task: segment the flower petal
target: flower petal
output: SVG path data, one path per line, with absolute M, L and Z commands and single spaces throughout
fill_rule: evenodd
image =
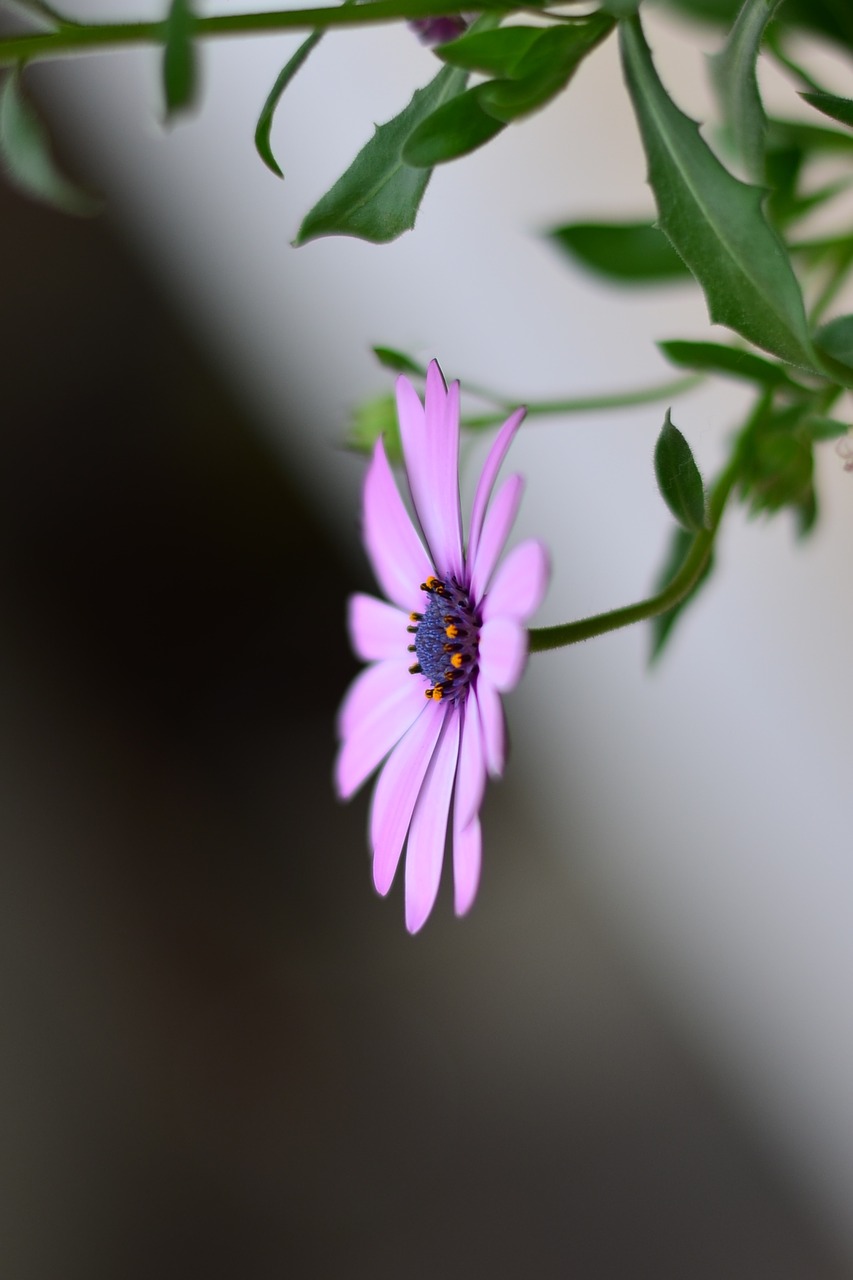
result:
M 408 837 L 405 872 L 405 912 L 407 929 L 413 934 L 423 926 L 433 906 L 438 890 L 446 837 L 450 803 L 458 756 L 460 718 L 456 708 L 451 707 L 446 711 L 444 727 L 415 806 Z
M 479 644 L 479 658 L 480 674 L 486 682 L 492 685 L 500 692 L 506 692 L 516 686 L 520 679 L 526 663 L 528 649 L 526 629 L 522 624 L 509 617 L 495 617 L 486 621 L 480 631 Z
M 410 623 L 409 614 L 375 597 L 363 594 L 357 594 L 350 597 L 348 603 L 348 629 L 353 650 L 360 659 L 370 662 L 400 656 L 406 652 L 412 636 L 406 630 Z
M 414 723 L 392 752 L 379 777 L 373 796 L 370 825 L 370 839 L 374 854 L 373 869 L 374 884 L 380 894 L 385 895 L 390 889 L 411 819 L 413 810 L 445 719 L 446 709 L 434 702 L 422 698 L 423 708 Z
M 367 668 L 354 682 L 338 716 L 344 729 L 342 745 L 335 764 L 335 784 L 339 797 L 346 800 L 353 795 L 407 731 L 421 712 L 424 701 L 424 682 L 414 678 L 393 660 Z
M 524 483 L 521 475 L 511 475 L 505 480 L 495 496 L 486 517 L 481 535 L 471 567 L 471 593 L 474 600 L 481 600 L 488 587 L 490 579 L 508 537 L 520 504 Z
M 458 477 L 459 445 L 459 383 L 455 383 L 447 390 L 437 361 L 432 361 L 427 372 L 425 403 L 423 408 L 411 382 L 402 374 L 397 381 L 397 403 L 402 445 L 412 500 L 432 557 L 435 570 L 442 578 L 452 573 L 459 578 L 463 567 L 461 514 Z
M 459 826 L 458 809 L 454 809 L 453 838 L 454 909 L 457 916 L 465 915 L 472 905 L 477 891 L 480 876 L 482 847 L 481 828 L 479 819 L 475 817 L 467 826 Z
M 483 603 L 482 616 L 486 620 L 497 617 L 510 617 L 524 623 L 535 613 L 544 598 L 550 575 L 550 565 L 548 553 L 543 543 L 532 539 L 516 545 L 495 573 L 493 581 Z
M 498 472 L 511 443 L 525 416 L 527 410 L 519 407 L 506 421 L 501 428 L 485 461 L 476 489 L 473 503 L 469 533 L 468 554 L 469 564 L 474 562 L 482 530 L 483 522 Z
M 423 601 L 419 586 L 434 569 L 402 500 L 380 439 L 377 443 L 365 480 L 363 506 L 364 512 L 364 541 L 376 578 L 386 596 L 407 612 L 417 610 Z
M 486 763 L 490 776 L 499 776 L 503 773 L 506 757 L 506 729 L 504 713 L 500 697 L 496 689 L 480 672 L 477 684 L 477 700 L 479 707 Z
M 475 690 L 470 687 L 462 721 L 458 767 L 454 801 L 455 812 L 461 826 L 465 827 L 475 818 L 482 801 L 486 780 L 486 770 L 482 732 Z

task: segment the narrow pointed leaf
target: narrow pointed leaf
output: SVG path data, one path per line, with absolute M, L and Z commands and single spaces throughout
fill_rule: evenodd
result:
M 276 160 L 271 145 L 271 132 L 274 115 L 284 91 L 324 34 L 323 29 L 317 29 L 306 38 L 285 65 L 276 80 L 265 102 L 258 119 L 254 136 L 255 147 L 264 163 L 278 177 L 284 177 L 283 171 Z
M 427 372 L 426 367 L 405 353 L 398 350 L 384 346 L 372 346 L 373 353 L 382 366 L 395 373 L 403 373 L 419 379 L 425 379 Z
M 166 22 L 163 62 L 163 86 L 167 120 L 177 112 L 189 109 L 195 102 L 198 87 L 197 66 L 193 40 L 194 18 L 189 0 L 171 0 Z
M 702 286 L 712 321 L 727 325 L 757 345 L 793 364 L 812 367 L 813 358 L 800 290 L 784 248 L 762 214 L 762 192 L 730 176 L 701 138 L 697 125 L 674 104 L 657 76 L 638 18 L 628 18 L 620 27 L 624 70 L 648 160 L 648 179 L 659 207 L 659 225 Z
M 555 228 L 548 233 L 556 245 L 592 272 L 621 284 L 644 284 L 692 279 L 691 274 L 664 234 L 654 226 L 647 223 L 575 223 Z
M 667 612 L 656 616 L 651 621 L 652 644 L 649 662 L 654 663 L 659 659 L 671 638 L 674 627 L 685 609 L 695 598 L 700 589 L 710 576 L 713 566 L 713 556 L 710 556 L 705 568 L 692 590 Z M 669 583 L 681 567 L 692 545 L 695 536 L 679 526 L 674 529 L 667 554 L 654 588 L 656 592 L 664 589 Z
M 785 386 L 805 390 L 792 380 L 783 366 L 747 351 L 715 343 L 671 340 L 659 342 L 658 347 L 670 362 L 678 367 L 705 372 L 722 374 L 766 386 Z
M 683 435 L 673 423 L 668 409 L 664 424 L 656 444 L 654 459 L 656 477 L 661 494 L 676 520 L 688 531 L 698 533 L 705 527 L 705 496 L 703 482 L 689 445 Z
M 815 93 L 806 92 L 799 94 L 804 100 L 827 116 L 853 128 L 853 100 L 825 93 Z
M 498 120 L 507 123 L 538 110 L 566 87 L 577 69 L 589 53 L 608 36 L 616 24 L 612 18 L 602 13 L 594 13 L 585 22 L 545 29 L 516 66 L 512 78 L 490 81 L 480 86 L 479 102 L 484 109 Z
M 30 102 L 22 93 L 19 70 L 14 70 L 7 78 L 0 92 L 0 163 L 11 183 L 27 195 L 67 213 L 82 216 L 93 216 L 101 210 L 100 202 L 75 184 L 60 171 L 54 160 L 47 132 Z
M 483 85 L 465 91 L 433 112 L 413 133 L 403 147 L 403 158 L 406 164 L 419 168 L 426 168 L 455 159 L 472 151 L 485 144 L 502 131 L 505 125 L 486 112 L 479 103 Z
M 709 58 L 712 80 L 722 110 L 723 118 L 736 153 L 750 179 L 759 183 L 764 181 L 764 156 L 767 125 L 756 76 L 756 65 L 765 28 L 781 0 L 746 0 L 732 28 L 724 49 Z

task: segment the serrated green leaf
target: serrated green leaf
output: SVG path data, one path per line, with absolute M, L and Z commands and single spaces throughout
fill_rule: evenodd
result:
M 765 386 L 785 386 L 805 390 L 791 380 L 785 368 L 753 353 L 716 343 L 672 340 L 658 342 L 658 347 L 668 360 L 678 367 L 730 376 Z
M 373 346 L 372 351 L 381 365 L 395 373 L 401 373 L 421 379 L 425 379 L 427 371 L 425 366 L 415 361 L 412 357 L 398 350 L 384 346 Z
M 564 26 L 546 28 L 517 64 L 512 78 L 489 81 L 480 86 L 479 102 L 485 111 L 501 122 L 507 123 L 538 110 L 565 88 L 587 55 L 610 34 L 616 24 L 612 18 L 602 13 L 594 13 L 586 21 Z
M 398 461 L 402 455 L 402 450 L 394 395 L 390 393 L 383 393 L 364 402 L 354 409 L 346 445 L 355 451 L 370 453 L 379 438 L 383 438 L 387 455 L 390 461 Z
M 621 284 L 647 284 L 655 282 L 667 283 L 676 280 L 692 279 L 689 270 L 661 231 L 647 223 L 585 223 L 570 224 L 552 229 L 548 234 L 558 246 L 591 271 Z
M 451 42 L 435 47 L 434 52 L 447 64 L 491 76 L 511 77 L 520 61 L 531 46 L 542 34 L 542 28 L 518 25 L 485 32 L 468 32 Z
M 804 92 L 799 95 L 807 102 L 825 115 L 838 121 L 853 128 L 853 100 L 825 93 L 818 93 Z
M 12 184 L 27 195 L 64 212 L 79 216 L 93 216 L 101 210 L 101 203 L 62 174 L 54 160 L 47 132 L 29 101 L 22 93 L 19 72 L 16 68 L 7 78 L 0 92 L 0 162 Z
M 670 610 L 651 619 L 652 644 L 650 654 L 650 664 L 658 660 L 669 642 L 675 625 L 685 609 L 695 598 L 703 584 L 708 580 L 713 568 L 713 556 L 710 556 L 702 573 L 691 591 Z M 669 548 L 659 575 L 655 582 L 652 594 L 656 594 L 666 588 L 683 564 L 696 536 L 678 525 L 672 533 Z
M 404 144 L 402 155 L 405 163 L 416 168 L 429 168 L 465 155 L 483 145 L 502 131 L 505 125 L 483 110 L 479 100 L 484 86 L 480 85 L 465 91 L 430 114 L 412 134 Z
M 654 458 L 655 472 L 661 494 L 674 517 L 688 531 L 698 534 L 706 525 L 706 508 L 704 486 L 690 447 L 684 436 L 672 422 L 667 409 L 664 424 L 656 442 Z
M 254 137 L 255 147 L 264 163 L 278 177 L 284 177 L 283 171 L 276 160 L 271 145 L 271 131 L 274 115 L 284 91 L 324 34 L 323 29 L 317 29 L 306 38 L 285 65 L 279 74 L 263 106 L 257 122 Z
M 724 49 L 709 58 L 711 77 L 722 110 L 723 120 L 736 153 L 748 177 L 759 183 L 764 181 L 764 158 L 767 123 L 758 87 L 755 68 L 766 26 L 781 0 L 746 0 L 731 30 Z
M 166 20 L 163 59 L 163 84 L 166 118 L 170 118 L 177 112 L 192 108 L 197 95 L 198 83 L 196 58 L 193 43 L 194 17 L 189 0 L 171 0 Z
M 319 237 L 336 234 L 353 236 L 374 243 L 388 243 L 412 228 L 432 170 L 408 166 L 403 159 L 403 148 L 416 127 L 436 109 L 464 90 L 467 72 L 445 66 L 427 87 L 416 91 L 408 106 L 394 119 L 376 128 L 375 133 L 342 176 L 305 216 L 294 243 L 299 246 Z
M 674 104 L 657 76 L 638 18 L 631 18 L 620 24 L 623 65 L 648 160 L 649 180 L 658 205 L 659 224 L 703 288 L 712 321 L 725 324 L 760 347 L 793 364 L 812 368 L 813 357 L 800 290 L 783 245 L 762 215 L 762 192 L 737 180 L 726 171 L 701 138 L 697 125 Z

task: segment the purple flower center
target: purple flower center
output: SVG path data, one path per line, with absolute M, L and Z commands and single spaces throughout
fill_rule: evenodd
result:
M 423 614 L 412 613 L 409 631 L 414 633 L 414 643 L 408 648 L 417 655 L 417 663 L 410 668 L 411 674 L 424 674 L 431 683 L 424 693 L 430 699 L 456 701 L 464 697 L 478 666 L 478 644 L 481 619 L 472 604 L 467 591 L 452 576 L 442 580 L 432 576 L 420 586 L 429 598 Z

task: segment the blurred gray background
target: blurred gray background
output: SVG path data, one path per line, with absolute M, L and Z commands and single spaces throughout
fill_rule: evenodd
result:
M 2 734 L 1 988 L 6 1032 L 0 1112 L 0 1266 L 10 1277 L 313 1276 L 841 1277 L 849 1275 L 850 1103 L 848 748 L 850 607 L 844 574 L 851 492 L 835 458 L 825 458 L 828 519 L 815 548 L 793 556 L 790 532 L 732 522 L 724 574 L 687 621 L 665 669 L 649 677 L 641 631 L 537 660 L 510 705 L 514 753 L 506 781 L 488 794 L 484 880 L 472 917 L 455 922 L 447 891 L 418 939 L 404 934 L 399 887 L 384 904 L 372 892 L 365 839 L 366 797 L 343 809 L 330 798 L 334 710 L 354 669 L 341 627 L 347 591 L 371 586 L 356 538 L 360 461 L 339 449 L 348 404 L 387 383 L 365 354 L 371 340 L 441 356 L 449 373 L 495 381 L 495 368 L 525 394 L 577 393 L 666 376 L 651 340 L 703 322 L 698 298 L 623 299 L 566 273 L 531 232 L 637 195 L 643 167 L 629 133 L 592 170 L 581 97 L 501 139 L 501 150 L 436 175 L 417 232 L 389 250 L 335 242 L 289 250 L 298 219 L 366 135 L 430 75 L 430 56 L 402 31 L 338 38 L 282 118 L 286 186 L 268 176 L 250 149 L 253 117 L 290 44 L 241 41 L 206 51 L 206 111 L 164 137 L 156 124 L 156 63 L 147 53 L 51 68 L 31 76 L 69 166 L 107 194 L 109 215 L 93 223 L 67 220 L 0 191 L 5 268 L 0 314 L 4 380 L 0 519 Z M 667 533 L 648 464 L 660 410 L 537 428 L 518 442 L 531 490 L 519 532 L 546 532 L 558 567 L 542 621 L 580 615 L 642 593 Z M 711 470 L 737 405 L 694 397 L 676 417 Z M 567 172 L 537 176 L 556 139 L 572 151 Z M 617 70 L 610 87 L 589 76 L 576 90 L 609 103 Z

